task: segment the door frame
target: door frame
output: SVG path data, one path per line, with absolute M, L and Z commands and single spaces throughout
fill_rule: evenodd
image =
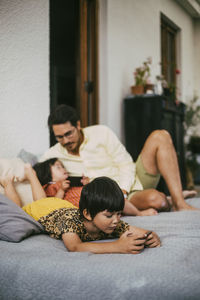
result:
M 80 106 L 79 108 L 81 121 L 83 127 L 94 124 L 97 124 L 99 120 L 98 97 L 98 6 L 98 0 L 80 0 L 80 84 L 77 91 L 77 95 L 79 92 Z

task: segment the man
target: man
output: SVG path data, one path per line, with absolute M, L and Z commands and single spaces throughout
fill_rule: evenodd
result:
M 97 125 L 81 128 L 80 120 L 76 112 L 73 108 L 66 105 L 60 105 L 49 115 L 48 122 L 48 126 L 53 132 L 58 143 L 46 151 L 42 159 L 43 160 L 53 157 L 57 157 L 62 161 L 70 175 L 74 175 L 78 176 L 83 175 L 88 177 L 92 180 L 97 177 L 102 176 L 107 176 L 117 181 L 125 196 L 126 200 L 124 213 L 131 215 L 150 215 L 155 214 L 159 211 L 166 211 L 170 209 L 170 202 L 175 210 L 187 210 L 196 209 L 185 202 L 183 194 L 176 154 L 171 138 L 168 132 L 164 130 L 157 130 L 151 133 L 147 140 L 135 164 L 131 157 L 113 132 L 107 127 L 103 125 Z M 160 179 L 160 174 L 163 176 L 168 187 L 171 197 L 168 197 L 155 189 Z

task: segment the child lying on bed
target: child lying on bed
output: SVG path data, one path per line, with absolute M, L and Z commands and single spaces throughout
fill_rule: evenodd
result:
M 43 225 L 46 232 L 52 237 L 62 239 L 66 247 L 70 251 L 81 252 L 86 251 L 96 253 L 120 253 L 139 254 L 146 246 L 151 248 L 160 246 L 160 240 L 156 233 L 143 229 L 132 226 L 120 220 L 121 213 L 124 207 L 124 195 L 116 182 L 106 177 L 101 177 L 97 178 L 90 183 L 84 186 L 82 191 L 79 205 L 79 209 L 74 207 L 72 208 L 73 205 L 67 201 L 57 198 L 45 198 L 45 193 L 37 177 L 35 172 L 30 165 L 25 165 L 25 179 L 29 180 L 32 188 L 33 198 L 36 201 L 22 208 L 31 215 Z M 20 198 L 15 189 L 13 182 L 13 177 L 1 180 L 1 184 L 5 187 L 5 195 L 18 205 L 22 206 Z M 117 240 L 109 242 L 89 243 L 89 241 L 93 241 L 105 239 L 112 239 L 117 238 Z M 43 209 L 43 215 L 38 217 L 37 211 L 41 206 L 41 202 Z M 50 214 L 49 201 L 53 203 Z
M 55 197 L 67 200 L 77 207 L 79 206 L 80 197 L 83 185 L 89 183 L 89 178 L 84 176 L 82 178 L 78 187 L 76 184 L 73 186 L 69 179 L 70 179 L 68 173 L 62 163 L 58 158 L 52 158 L 45 161 L 37 163 L 33 167 L 36 172 L 38 178 L 44 190 L 47 197 Z
M 79 206 L 80 197 L 83 185 L 87 184 L 90 181 L 88 177 L 83 176 L 81 180 L 82 186 L 71 186 L 70 177 L 68 177 L 68 173 L 61 161 L 57 158 L 52 158 L 42 162 L 40 162 L 34 165 L 33 167 L 36 172 L 38 178 L 45 191 L 47 197 L 56 197 L 67 200 L 77 207 Z M 140 216 L 144 215 L 148 216 L 157 214 L 157 211 L 155 209 L 151 208 L 140 211 L 131 203 L 125 199 L 125 207 L 122 214 L 129 215 Z

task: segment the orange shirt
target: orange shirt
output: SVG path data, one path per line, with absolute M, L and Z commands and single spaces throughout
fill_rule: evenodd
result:
M 79 207 L 79 203 L 82 189 L 84 187 L 70 187 L 65 193 L 63 199 L 68 201 L 72 203 L 74 206 Z M 58 182 L 54 183 L 50 183 L 43 186 L 45 192 L 47 197 L 54 197 L 59 189 L 60 189 L 61 183 L 62 182 Z

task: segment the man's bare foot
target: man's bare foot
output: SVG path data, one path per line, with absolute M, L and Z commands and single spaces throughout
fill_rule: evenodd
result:
M 197 191 L 193 190 L 183 190 L 182 194 L 183 194 L 184 199 L 192 198 L 196 196 L 197 195 Z
M 198 194 L 197 193 L 195 190 L 183 190 L 182 192 L 184 200 L 185 199 L 186 199 L 194 197 Z M 166 197 L 171 206 L 172 206 L 173 210 L 176 210 L 173 205 L 172 199 L 171 196 L 168 196 Z
M 157 210 L 153 209 L 154 208 L 150 208 L 145 210 L 140 211 L 142 217 L 143 216 L 148 216 L 157 215 L 158 214 Z
M 179 207 L 173 207 L 173 210 L 176 211 L 191 210 L 199 210 L 199 208 L 196 208 L 186 203 L 184 203 Z

